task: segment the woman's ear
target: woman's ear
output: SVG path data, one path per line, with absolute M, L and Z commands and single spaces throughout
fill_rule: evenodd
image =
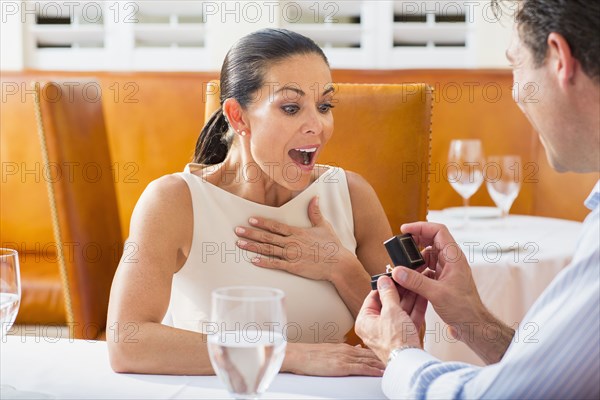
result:
M 249 132 L 249 130 L 244 111 L 239 103 L 236 99 L 232 98 L 227 98 L 223 104 L 223 112 L 227 119 L 231 128 L 237 133 L 242 134 L 243 131 L 245 133 L 241 136 L 244 136 Z

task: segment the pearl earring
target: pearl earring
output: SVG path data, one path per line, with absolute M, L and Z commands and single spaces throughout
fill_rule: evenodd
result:
M 241 131 L 241 136 L 245 136 L 246 134 L 246 132 L 245 131 Z

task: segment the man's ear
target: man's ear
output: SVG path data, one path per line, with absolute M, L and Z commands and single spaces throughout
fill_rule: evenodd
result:
M 566 39 L 561 34 L 554 32 L 549 34 L 547 41 L 548 49 L 548 61 L 550 64 L 551 70 L 558 79 L 558 83 L 561 89 L 566 89 L 572 82 L 578 67 L 578 61 L 573 56 L 569 45 Z
M 227 119 L 232 129 L 236 132 L 245 132 L 249 130 L 246 120 L 244 112 L 241 106 L 237 100 L 233 98 L 227 98 L 223 104 L 223 112 Z

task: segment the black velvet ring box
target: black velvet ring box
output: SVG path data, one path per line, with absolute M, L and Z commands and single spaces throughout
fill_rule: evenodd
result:
M 426 263 L 425 262 L 411 234 L 396 235 L 383 243 L 392 261 L 394 266 L 404 266 L 413 269 L 415 269 Z M 381 276 L 386 275 L 391 278 L 391 272 L 385 272 L 387 273 L 375 275 L 371 277 L 371 286 L 373 290 L 377 290 L 377 279 Z

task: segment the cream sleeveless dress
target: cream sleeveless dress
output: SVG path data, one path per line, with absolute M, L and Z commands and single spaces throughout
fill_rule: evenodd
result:
M 238 239 L 234 232 L 235 226 L 248 226 L 248 217 L 255 216 L 270 218 L 283 223 L 300 227 L 311 227 L 307 212 L 309 202 L 315 195 L 319 195 L 319 204 L 323 215 L 331 223 L 343 246 L 355 253 L 356 246 L 350 197 L 345 172 L 341 168 L 321 166 L 328 169 L 314 182 L 290 201 L 280 207 L 273 207 L 255 203 L 223 190 L 191 172 L 202 168 L 199 164 L 188 164 L 183 172 L 179 174 L 189 186 L 193 207 L 194 223 L 191 249 L 185 265 L 174 275 L 169 309 L 173 326 L 202 333 L 210 317 L 211 291 L 222 286 L 243 285 L 275 287 L 285 291 L 285 304 L 288 322 L 286 329 L 288 341 L 308 343 L 329 342 L 343 342 L 344 336 L 353 326 L 353 317 L 331 282 L 307 279 L 284 271 L 267 269 L 255 266 L 250 261 L 256 253 L 240 249 L 235 244 Z M 331 248 L 325 253 L 335 259 L 335 249 Z

